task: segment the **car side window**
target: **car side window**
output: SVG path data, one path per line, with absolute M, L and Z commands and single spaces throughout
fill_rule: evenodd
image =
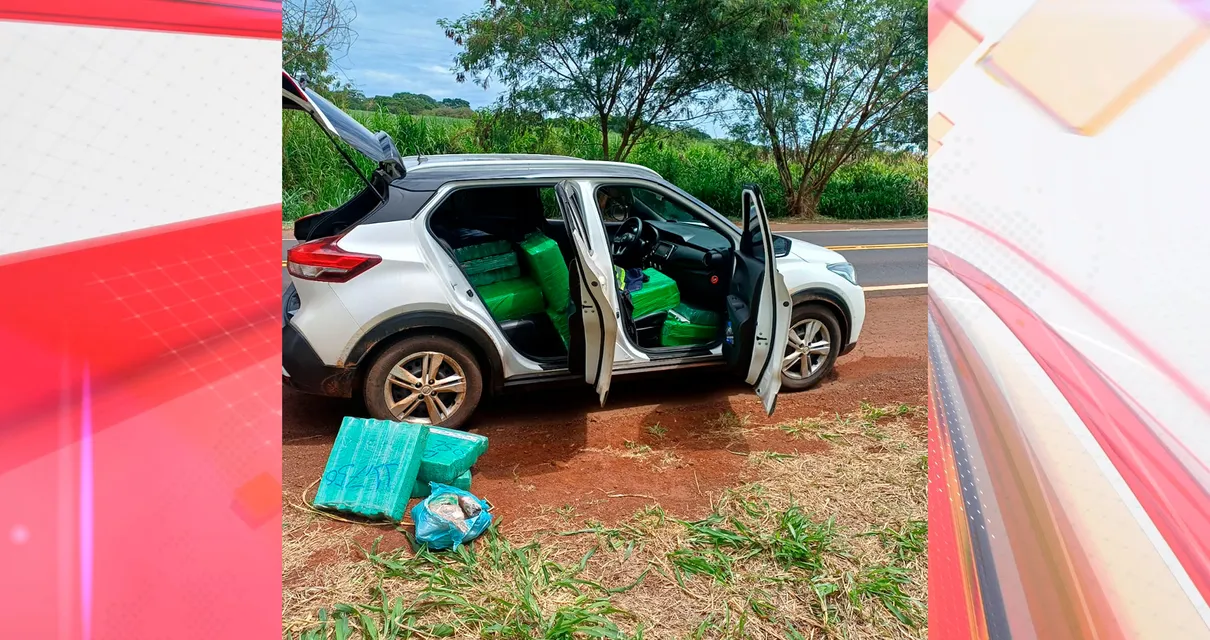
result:
M 690 222 L 697 221 L 696 216 L 680 204 L 655 191 L 641 187 L 616 185 L 604 185 L 597 188 L 596 202 L 597 207 L 603 219 L 608 222 L 620 222 L 631 216 L 646 218 L 653 216 L 656 220 L 670 222 Z
M 540 195 L 545 219 L 552 221 L 559 221 L 563 220 L 562 212 L 558 205 L 554 187 L 540 187 Z

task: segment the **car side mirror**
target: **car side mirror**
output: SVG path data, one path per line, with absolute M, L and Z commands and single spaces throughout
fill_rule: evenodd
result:
M 788 255 L 790 252 L 791 244 L 790 239 L 782 236 L 774 236 L 773 240 L 774 256 L 777 257 L 782 257 Z

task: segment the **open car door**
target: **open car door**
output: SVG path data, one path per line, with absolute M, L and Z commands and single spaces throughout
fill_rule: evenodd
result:
M 753 385 L 767 413 L 772 416 L 781 384 L 782 359 L 786 346 L 791 310 L 791 298 L 782 276 L 776 268 L 774 242 L 760 189 L 755 185 L 745 185 L 742 196 L 742 233 L 727 301 L 728 320 L 723 350 L 728 364 L 734 372 L 744 376 L 747 383 Z
M 597 263 L 599 259 L 609 260 L 609 251 L 602 232 L 594 241 L 592 230 L 587 223 L 578 185 L 564 180 L 555 186 L 556 197 L 576 254 L 576 262 L 571 270 L 573 279 L 570 283 L 573 305 L 570 327 L 569 367 L 573 374 L 582 368 L 585 381 L 594 386 L 603 407 L 609 391 L 618 331 L 618 313 L 612 297 L 613 281 L 608 269 Z

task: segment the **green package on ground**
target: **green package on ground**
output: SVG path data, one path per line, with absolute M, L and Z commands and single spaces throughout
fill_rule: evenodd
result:
M 470 276 L 497 270 L 506 269 L 510 267 L 518 266 L 519 263 L 515 252 L 510 251 L 505 253 L 461 262 L 461 267 L 464 273 Z
M 680 302 L 679 288 L 674 280 L 653 268 L 643 270 L 648 279 L 643 285 L 641 289 L 630 293 L 633 310 L 632 317 L 636 319 L 655 313 L 667 311 L 677 306 Z
M 507 240 L 497 240 L 454 249 L 455 255 L 460 263 L 472 260 L 509 253 L 512 251 L 512 246 Z
M 569 270 L 557 243 L 540 232 L 534 232 L 525 238 L 519 245 L 523 258 L 530 268 L 530 276 L 536 280 L 547 300 L 549 307 L 555 309 L 566 308 L 570 301 L 569 282 Z
M 707 325 L 696 324 L 682 321 L 670 311 L 665 320 L 661 332 L 661 346 L 669 347 L 674 346 L 686 346 L 711 343 L 717 336 L 720 328 L 717 324 Z
M 685 303 L 681 302 L 668 312 L 670 317 L 674 317 L 682 323 L 686 323 L 716 327 L 721 325 L 720 315 L 712 311 L 692 307 Z
M 428 446 L 429 426 L 378 420 L 345 417 L 338 433 L 313 502 L 318 508 L 349 512 L 370 518 L 385 518 L 397 522 L 402 520 Z
M 546 312 L 555 327 L 561 338 L 565 348 L 569 347 L 570 332 L 569 325 L 569 317 L 572 307 L 570 305 L 562 311 L 556 311 L 548 308 Z
M 438 427 L 431 427 L 420 465 L 417 482 L 425 484 L 433 482 L 455 486 L 458 478 L 469 470 L 488 447 L 488 440 L 485 436 Z
M 519 265 L 515 264 L 513 266 L 505 268 L 467 276 L 470 283 L 476 287 L 503 281 L 515 279 L 521 277 L 521 269 Z
M 450 486 L 467 491 L 471 491 L 472 477 L 471 471 L 467 471 L 456 478 Z M 412 498 L 423 498 L 428 497 L 431 493 L 431 487 L 429 482 L 425 481 L 418 481 L 413 485 Z
M 537 283 L 528 278 L 515 278 L 476 287 L 478 293 L 494 319 L 499 322 L 517 319 L 527 315 L 542 312 L 545 306 L 543 294 Z

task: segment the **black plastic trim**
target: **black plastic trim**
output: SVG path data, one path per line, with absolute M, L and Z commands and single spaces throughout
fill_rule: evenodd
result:
M 302 334 L 291 324 L 287 323 L 283 328 L 282 343 L 282 364 L 289 376 L 283 376 L 283 383 L 303 392 L 318 395 L 351 398 L 356 371 L 352 368 L 326 366 Z
M 449 312 L 439 311 L 415 311 L 401 314 L 387 319 L 372 328 L 355 343 L 346 360 L 346 366 L 354 368 L 360 365 L 369 352 L 385 341 L 406 332 L 411 332 L 422 329 L 439 329 L 467 339 L 481 361 L 487 367 L 488 379 L 485 385 L 497 394 L 503 387 L 503 364 L 497 348 L 485 332 L 471 321 Z

